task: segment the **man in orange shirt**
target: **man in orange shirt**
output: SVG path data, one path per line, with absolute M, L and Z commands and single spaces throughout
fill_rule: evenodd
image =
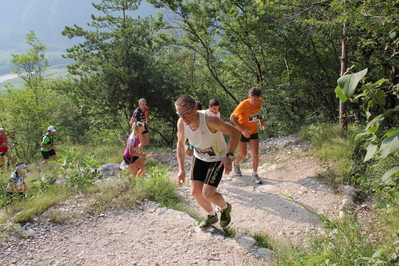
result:
M 239 144 L 239 153 L 233 163 L 234 171 L 235 175 L 241 176 L 242 175 L 239 164 L 240 160 L 246 156 L 247 152 L 247 144 L 249 141 L 250 149 L 251 147 L 253 169 L 252 178 L 256 184 L 261 184 L 262 182 L 257 173 L 259 161 L 259 148 L 258 123 L 263 131 L 265 128 L 260 112 L 263 101 L 260 97 L 262 93 L 260 89 L 256 87 L 252 87 L 249 92 L 248 98 L 239 104 L 229 118 L 235 126 L 242 132 L 242 135 Z

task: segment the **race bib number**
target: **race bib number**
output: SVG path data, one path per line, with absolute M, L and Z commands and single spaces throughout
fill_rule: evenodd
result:
M 259 120 L 260 118 L 260 114 L 259 112 L 257 113 L 251 114 L 250 113 L 248 122 L 255 122 Z
M 202 149 L 195 148 L 197 152 L 198 153 L 199 153 L 206 157 L 210 158 L 216 156 L 216 153 L 214 151 L 212 147 L 208 147 L 210 148 Z

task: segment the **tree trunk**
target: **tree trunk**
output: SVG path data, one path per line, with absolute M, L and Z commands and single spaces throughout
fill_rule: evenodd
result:
M 347 25 L 345 22 L 343 25 L 343 37 L 341 41 L 341 46 L 342 50 L 340 61 L 341 59 L 341 74 L 339 75 L 343 76 L 346 72 L 348 61 L 347 52 L 348 46 Z M 344 102 L 340 101 L 339 108 L 339 113 L 340 129 L 342 133 L 346 128 L 347 124 L 346 109 L 346 105 Z

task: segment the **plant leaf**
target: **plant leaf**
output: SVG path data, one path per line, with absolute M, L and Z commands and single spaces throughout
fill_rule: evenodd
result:
M 388 116 L 395 112 L 398 112 L 399 110 L 399 106 L 394 107 L 396 108 L 389 109 L 384 112 L 384 116 Z
M 373 99 L 374 102 L 380 105 L 384 105 L 385 103 L 385 92 L 380 90 L 375 94 L 375 99 Z
M 393 167 L 384 174 L 381 179 L 383 183 L 384 182 L 388 182 L 386 181 L 393 175 L 399 172 L 399 166 L 395 166 Z
M 389 131 L 384 135 L 387 137 L 389 137 L 398 132 L 399 132 L 399 128 L 396 128 L 398 129 L 394 129 Z
M 389 81 L 386 79 L 381 79 L 379 80 L 373 84 L 373 85 L 377 86 L 385 82 L 385 81 Z
M 335 90 L 335 92 L 338 97 L 342 102 L 346 102 L 348 99 L 343 93 L 340 87 L 338 85 Z
M 395 189 L 391 189 L 393 190 L 389 190 L 388 193 L 392 198 L 396 198 L 399 197 L 399 192 Z
M 355 136 L 355 140 L 357 140 L 361 137 L 363 136 L 367 136 L 371 134 L 372 133 L 370 133 L 366 131 L 367 132 L 364 132 L 360 133 Z
M 392 135 L 383 139 L 382 142 L 380 149 L 382 155 L 384 159 L 388 156 L 388 155 L 393 153 L 399 149 L 399 132 L 397 132 Z
M 353 74 L 345 75 L 341 77 L 337 80 L 338 85 L 345 96 L 347 98 L 351 97 L 353 95 L 356 88 L 359 82 L 362 78 L 364 78 L 367 73 L 368 69 L 367 68 L 359 72 Z
M 367 148 L 367 153 L 364 159 L 364 163 L 365 162 L 371 159 L 374 155 L 378 148 L 378 145 L 371 143 L 370 143 Z
M 374 126 L 370 128 L 366 131 L 370 133 L 375 133 L 379 128 L 379 126 Z
M 380 122 L 381 122 L 386 118 L 381 114 L 377 116 L 374 119 L 368 123 L 366 129 L 367 130 L 372 127 L 377 126 L 381 125 L 380 124 Z
M 388 192 L 391 196 L 391 197 L 395 198 L 399 197 L 399 182 L 398 180 L 395 187 L 394 187 L 390 190 Z

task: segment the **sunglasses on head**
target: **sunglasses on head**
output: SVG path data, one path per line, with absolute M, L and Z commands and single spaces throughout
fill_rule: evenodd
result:
M 194 106 L 189 109 L 185 111 L 180 113 L 176 111 L 176 114 L 179 115 L 183 115 L 193 110 Z

